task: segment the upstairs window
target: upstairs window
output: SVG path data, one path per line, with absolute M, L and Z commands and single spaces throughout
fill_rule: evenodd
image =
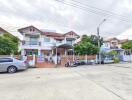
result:
M 30 28 L 30 31 L 35 31 L 35 29 L 34 28 Z
M 30 31 L 32 31 L 32 28 L 30 28 Z
M 72 45 L 73 41 L 72 40 L 68 40 L 66 41 L 68 45 L 69 44 Z
M 44 37 L 44 42 L 50 42 L 50 38 L 48 37 Z
M 30 37 L 30 39 L 29 44 L 32 45 L 37 45 L 38 43 L 38 38 L 36 37 Z
M 56 40 L 56 43 L 62 43 L 62 40 Z

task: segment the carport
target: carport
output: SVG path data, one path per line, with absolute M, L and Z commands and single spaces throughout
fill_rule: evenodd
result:
M 74 55 L 73 46 L 69 44 L 61 44 L 56 46 L 53 48 L 54 55 L 55 54 L 56 55 L 56 59 L 55 64 L 58 64 L 58 59 L 61 55 L 61 57 L 64 56 L 66 57 L 68 54 L 66 53 L 71 52 L 73 53 L 71 53 L 73 57 L 74 60 Z M 54 53 L 54 51 L 55 51 L 55 52 Z

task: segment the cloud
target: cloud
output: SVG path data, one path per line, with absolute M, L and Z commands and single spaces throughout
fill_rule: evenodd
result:
M 127 39 L 132 40 L 132 28 L 130 28 L 130 29 L 124 32 L 117 36 L 117 38 L 122 39 Z
M 91 8 L 91 7 L 84 11 L 84 10 L 73 7 L 57 2 L 54 0 L 4 0 L 0 0 L 0 11 L 0 23 L 1 27 L 6 27 L 12 31 L 17 31 L 17 27 L 25 27 L 29 25 L 33 25 L 41 29 L 43 28 L 46 29 L 51 29 L 56 30 L 56 31 L 65 33 L 65 32 L 73 30 L 74 31 L 81 35 L 83 34 L 87 34 L 89 35 L 93 33 L 96 34 L 97 28 L 100 22 L 105 18 L 108 20 L 100 26 L 100 35 L 103 36 L 118 36 L 123 32 L 131 28 L 132 24 L 132 20 L 131 23 L 127 21 L 122 21 L 120 20 L 121 16 L 111 16 L 107 13 L 112 12 L 127 17 L 123 17 L 124 20 L 129 20 L 132 16 L 132 1 L 130 0 L 88 0 L 90 1 L 84 0 L 74 0 L 80 2 L 81 2 L 90 6 L 91 6 L 108 11 L 104 13 L 103 11 Z M 73 3 L 71 0 L 63 0 L 67 2 Z M 89 12 L 92 10 L 94 12 Z M 19 34 L 14 32 L 14 34 Z

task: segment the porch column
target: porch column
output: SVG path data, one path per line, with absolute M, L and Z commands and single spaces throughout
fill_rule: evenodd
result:
M 42 50 L 38 49 L 38 55 L 41 55 L 41 51 Z
M 75 60 L 74 48 L 73 49 L 73 63 Z
M 57 46 L 56 48 L 56 53 L 55 60 L 55 64 L 57 64 Z
M 21 55 L 24 56 L 25 54 L 25 50 L 23 48 L 21 51 Z
M 129 50 L 130 56 L 130 62 L 132 62 L 131 53 L 131 49 Z
M 65 53 L 65 57 L 67 55 L 67 51 L 65 47 L 64 49 Z
M 51 54 L 53 55 L 54 53 L 52 48 Z

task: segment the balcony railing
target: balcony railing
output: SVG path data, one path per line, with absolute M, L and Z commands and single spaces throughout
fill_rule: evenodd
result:
M 52 46 L 66 44 L 73 45 L 73 43 L 71 42 L 67 42 L 67 41 L 52 43 L 54 42 L 50 43 L 42 43 L 38 41 L 22 41 L 22 45 L 25 46 L 42 46 L 40 45 L 45 46 L 45 45 Z
M 41 44 L 41 42 L 35 41 L 24 41 L 23 40 L 22 45 L 36 45 L 40 46 Z

